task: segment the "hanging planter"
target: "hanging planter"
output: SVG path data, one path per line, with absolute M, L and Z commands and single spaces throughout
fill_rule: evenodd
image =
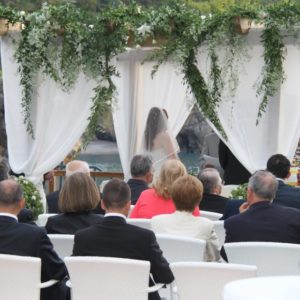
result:
M 5 36 L 8 32 L 9 31 L 20 31 L 22 27 L 20 22 L 13 24 L 8 22 L 10 21 L 6 20 L 8 19 L 0 18 L 0 36 Z
M 234 23 L 235 29 L 238 34 L 244 35 L 248 34 L 249 31 L 251 27 L 252 22 L 249 18 L 238 16 L 236 18 L 235 16 Z

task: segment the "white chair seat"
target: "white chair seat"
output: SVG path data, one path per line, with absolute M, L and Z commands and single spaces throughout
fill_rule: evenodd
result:
M 45 226 L 47 222 L 49 217 L 57 215 L 58 214 L 52 214 L 44 213 L 46 214 L 41 214 L 39 215 L 37 220 L 36 223 L 39 226 Z
M 151 227 L 151 221 L 150 219 L 138 218 L 127 218 L 127 223 L 133 225 L 143 228 L 147 229 L 152 230 Z
M 200 217 L 204 217 L 213 221 L 218 221 L 222 216 L 222 214 L 214 212 L 207 211 L 201 210 L 200 211 Z
M 74 239 L 74 235 L 64 234 L 48 234 L 48 236 L 51 241 L 53 245 L 54 249 L 61 259 L 62 259 L 68 256 L 71 256 L 73 251 Z

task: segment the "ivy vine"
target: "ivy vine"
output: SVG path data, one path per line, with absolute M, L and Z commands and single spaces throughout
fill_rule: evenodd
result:
M 174 0 L 159 8 L 151 8 L 143 9 L 133 2 L 129 5 L 121 5 L 104 9 L 98 14 L 88 13 L 69 3 L 61 5 L 45 5 L 38 11 L 31 13 L 18 12 L 8 7 L 0 6 L 0 18 L 5 18 L 8 23 L 22 23 L 21 39 L 16 40 L 17 48 L 15 58 L 19 66 L 22 90 L 22 104 L 27 131 L 34 137 L 34 131 L 31 121 L 31 108 L 38 75 L 45 74 L 61 85 L 61 89 L 68 90 L 72 88 L 80 71 L 96 81 L 88 127 L 84 136 L 86 143 L 93 134 L 100 117 L 110 109 L 116 88 L 111 78 L 119 75 L 112 63 L 113 58 L 126 51 L 126 47 L 140 47 L 145 45 L 156 46 L 147 60 L 157 61 L 152 73 L 154 74 L 161 64 L 169 60 L 175 61 L 181 68 L 185 82 L 190 89 L 203 113 L 226 138 L 226 136 L 217 114 L 225 86 L 229 86 L 230 95 L 233 95 L 238 84 L 238 73 L 237 68 L 247 57 L 247 49 L 244 37 L 237 32 L 236 27 L 238 18 L 247 18 L 252 22 L 265 24 L 261 36 L 261 41 L 264 48 L 264 65 L 257 86 L 257 95 L 261 100 L 258 112 L 258 119 L 262 117 L 272 96 L 276 94 L 285 77 L 283 66 L 286 53 L 284 39 L 286 34 L 295 36 L 300 22 L 300 4 L 290 1 L 268 6 L 263 9 L 259 6 L 230 6 L 226 10 L 203 16 L 200 11 L 190 7 L 183 1 Z M 197 60 L 199 47 L 207 47 L 210 63 L 210 70 L 208 79 L 198 65 Z M 219 57 L 218 52 L 219 47 L 225 50 L 225 57 Z

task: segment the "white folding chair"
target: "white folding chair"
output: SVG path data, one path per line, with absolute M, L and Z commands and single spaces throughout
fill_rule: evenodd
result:
M 174 293 L 178 295 L 180 300 L 197 300 L 201 299 L 212 300 L 221 300 L 222 291 L 226 283 L 236 280 L 245 278 L 256 277 L 257 268 L 254 266 L 250 266 L 227 264 L 208 262 L 179 262 L 177 263 L 171 263 L 170 266 L 175 278 L 175 288 L 173 288 Z
M 134 208 L 134 205 L 130 205 L 130 208 L 128 214 L 128 218 L 129 218 L 131 213 Z
M 48 234 L 48 236 L 52 243 L 54 247 L 54 249 L 59 256 L 59 257 L 63 259 L 64 257 L 71 256 L 73 251 L 74 239 L 74 235 L 64 234 Z
M 216 221 L 212 222 L 214 223 L 214 229 L 218 238 L 219 244 L 219 248 L 220 250 L 223 245 L 225 240 L 225 234 L 226 236 L 224 225 L 224 221 Z
M 128 218 L 127 221 L 128 224 L 136 225 L 136 226 L 151 230 L 152 230 L 151 225 L 151 221 L 150 219 L 136 218 L 130 219 L 132 218 Z
M 300 275 L 300 245 L 283 243 L 261 242 L 241 242 L 239 243 L 228 243 L 224 244 L 225 251 L 230 263 L 237 263 L 249 265 L 256 265 L 258 269 L 258 276 L 292 275 Z
M 80 300 L 84 299 L 93 300 L 105 299 L 114 300 L 148 300 L 148 292 L 156 291 L 164 285 L 160 284 L 148 288 L 150 269 L 150 262 L 146 261 L 108 257 L 66 257 L 64 260 L 70 275 L 70 283 L 72 300 Z
M 200 210 L 200 217 L 204 217 L 213 221 L 215 221 L 219 220 L 222 216 L 222 214 L 214 212 Z
M 41 259 L 34 257 L 18 256 L 12 255 L 0 254 L 0 300 L 40 300 L 40 289 L 48 287 L 56 283 L 58 280 L 50 280 L 41 284 Z
M 170 262 L 199 261 L 203 261 L 204 252 L 207 241 L 194 238 L 165 234 L 156 234 L 156 238 L 165 258 Z
M 45 226 L 47 222 L 49 217 L 57 215 L 58 214 L 52 214 L 44 213 L 46 214 L 41 214 L 39 215 L 37 220 L 36 223 L 39 226 Z

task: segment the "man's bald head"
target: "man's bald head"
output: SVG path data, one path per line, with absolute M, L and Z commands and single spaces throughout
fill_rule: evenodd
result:
M 84 161 L 78 160 L 74 160 L 66 164 L 66 177 L 67 177 L 75 173 L 79 173 L 77 172 L 84 173 L 90 175 L 90 169 L 88 163 Z
M 21 185 L 15 181 L 11 179 L 7 179 L 0 182 L 0 205 L 1 207 L 14 206 L 18 206 L 20 202 L 23 198 L 23 191 Z

